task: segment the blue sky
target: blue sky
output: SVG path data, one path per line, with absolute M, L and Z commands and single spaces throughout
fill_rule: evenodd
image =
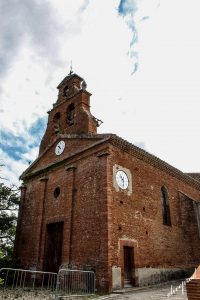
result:
M 200 39 L 199 35 L 200 21 L 198 14 L 200 5 L 198 0 L 121 0 L 109 0 L 105 2 L 100 0 L 8 0 L 0 2 L 1 25 L 0 30 L 0 158 L 4 166 L 1 172 L 8 182 L 19 184 L 18 177 L 38 155 L 38 147 L 47 122 L 47 112 L 57 98 L 57 85 L 69 72 L 71 60 L 75 72 L 85 79 L 89 90 L 93 95 L 91 99 L 91 109 L 93 114 L 104 122 L 99 129 L 99 133 L 108 132 L 115 133 L 150 152 L 185 172 L 200 172 L 199 154 L 200 150 L 199 131 L 200 125 L 199 110 L 200 88 L 199 80 L 200 60 Z
M 47 121 L 47 117 L 40 117 L 27 128 L 23 128 L 26 130 L 27 134 L 25 135 L 19 135 L 11 131 L 1 129 L 0 132 L 1 140 L 3 141 L 1 144 L 1 150 L 6 153 L 9 157 L 15 160 L 19 161 L 23 160 L 23 162 L 31 162 L 31 157 L 30 160 L 27 156 L 23 156 L 29 153 L 32 149 L 37 148 L 38 148 L 41 138 L 42 139 L 46 125 Z

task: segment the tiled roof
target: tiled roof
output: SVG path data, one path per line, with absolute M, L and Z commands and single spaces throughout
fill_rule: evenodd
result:
M 186 174 L 199 181 L 200 181 L 200 173 L 184 173 Z

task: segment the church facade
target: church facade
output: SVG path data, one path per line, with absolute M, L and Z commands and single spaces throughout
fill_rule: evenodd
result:
M 200 187 L 199 174 L 185 174 L 156 157 L 113 134 L 97 134 L 97 128 L 101 122 L 90 113 L 90 96 L 85 81 L 76 74 L 70 73 L 58 86 L 59 93 L 57 101 L 49 113 L 47 128 L 40 145 L 40 151 L 38 157 L 21 176 L 23 183 L 21 190 L 21 204 L 19 214 L 15 247 L 15 254 L 24 268 L 33 268 L 48 271 L 57 272 L 61 266 L 68 267 L 73 269 L 92 270 L 96 273 L 97 290 L 110 291 L 128 286 L 141 286 L 155 283 L 187 274 L 200 264 Z

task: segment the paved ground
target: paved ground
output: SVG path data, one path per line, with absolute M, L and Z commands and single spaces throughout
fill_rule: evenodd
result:
M 160 300 L 164 299 L 175 300 L 188 300 L 185 289 L 184 287 L 184 295 L 182 295 L 182 291 L 181 287 L 177 290 L 176 294 L 169 297 L 166 295 L 168 295 L 173 284 L 174 289 L 180 285 L 180 282 L 176 281 L 177 282 L 169 282 L 164 284 L 146 288 L 137 288 L 129 290 L 126 290 L 122 293 L 117 293 L 119 294 L 114 293 L 109 295 L 101 296 L 96 295 L 93 297 L 71 297 L 67 298 L 63 297 L 62 299 L 73 300 L 81 299 L 100 300 L 152 300 Z M 54 298 L 48 292 L 44 293 L 35 293 L 37 292 L 31 293 L 21 292 L 16 290 L 14 294 L 9 290 L 4 293 L 0 290 L 0 299 L 13 300 L 26 300 L 30 299 L 39 300 L 49 300 Z
M 184 289 L 184 295 L 182 295 L 182 291 L 181 286 L 180 287 L 177 291 L 175 295 L 168 297 L 167 295 L 169 294 L 171 287 L 171 283 L 167 283 L 162 285 L 151 287 L 144 289 L 137 289 L 121 294 L 112 294 L 108 296 L 104 296 L 97 299 L 100 300 L 108 299 L 113 300 L 149 300 L 153 299 L 158 300 L 166 299 L 173 300 L 188 300 L 185 288 Z M 181 284 L 179 283 L 181 282 L 173 282 L 173 287 L 175 288 Z

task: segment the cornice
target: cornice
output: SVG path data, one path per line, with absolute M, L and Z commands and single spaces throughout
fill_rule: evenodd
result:
M 59 139 L 92 139 L 97 140 L 101 139 L 101 140 L 109 137 L 111 135 L 107 134 L 97 134 L 89 133 L 87 134 L 58 134 L 56 139 L 47 146 L 47 147 L 36 159 L 21 175 L 20 178 L 19 176 L 20 180 L 22 180 L 27 176 L 25 175 L 31 173 L 31 170 L 34 166 L 48 151 L 51 147 L 57 143 Z
M 200 182 L 185 173 L 184 173 L 178 169 L 170 165 L 164 161 L 155 156 L 136 146 L 121 138 L 116 135 L 112 134 L 110 137 L 110 142 L 113 146 L 117 147 L 123 151 L 124 151 L 153 166 L 161 170 L 166 172 L 176 178 L 200 190 Z
M 184 173 L 181 171 L 155 156 L 140 148 L 132 144 L 118 136 L 114 134 L 84 134 L 80 135 L 76 134 L 60 134 L 57 140 L 53 142 L 43 154 L 23 173 L 20 178 L 23 179 L 29 178 L 48 171 L 53 168 L 59 166 L 78 155 L 79 155 L 103 143 L 107 142 L 113 146 L 151 165 L 163 171 L 189 185 L 200 190 L 200 182 L 186 173 Z M 34 165 L 46 152 L 53 144 L 57 142 L 59 138 L 76 139 L 93 139 L 98 141 L 89 146 L 82 150 L 78 151 L 69 157 L 67 157 L 60 161 L 49 165 L 45 168 L 32 172 L 28 172 Z
M 100 145 L 105 142 L 106 142 L 106 139 L 103 139 L 89 146 L 82 150 L 78 151 L 71 155 L 66 157 L 66 155 L 62 160 L 52 163 L 48 164 L 47 166 L 40 169 L 38 169 L 32 172 L 28 172 L 28 168 L 20 177 L 20 179 L 25 181 L 26 180 L 37 176 L 46 174 L 51 170 L 61 166 L 61 165 L 65 165 L 78 156 L 79 156 L 88 151 Z M 107 140 L 109 139 L 108 137 Z
M 84 79 L 75 73 L 72 73 L 70 76 L 70 74 L 65 77 L 60 83 L 57 87 L 58 90 L 64 83 L 65 83 L 70 80 L 74 77 L 78 78 L 80 81 L 83 81 Z
M 74 98 L 79 95 L 79 94 L 84 93 L 90 96 L 92 95 L 91 93 L 85 90 L 81 89 L 75 93 L 72 94 L 67 97 L 65 95 L 65 99 L 62 101 L 57 103 L 57 102 L 53 104 L 53 108 L 49 111 L 47 112 L 49 113 L 63 104 L 63 103 L 70 102 L 70 100 Z M 89 104 L 88 107 L 90 107 Z

